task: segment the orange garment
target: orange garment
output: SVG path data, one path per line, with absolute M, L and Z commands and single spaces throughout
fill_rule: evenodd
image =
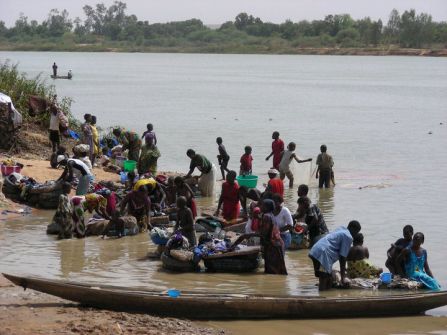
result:
M 281 197 L 285 196 L 284 195 L 284 185 L 282 180 L 278 178 L 274 178 L 269 180 L 268 185 L 270 186 L 270 190 L 272 193 L 276 193 L 282 196 Z

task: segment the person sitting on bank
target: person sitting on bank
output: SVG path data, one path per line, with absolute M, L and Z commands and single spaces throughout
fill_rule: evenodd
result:
M 296 148 L 296 144 L 294 142 L 290 142 L 287 147 L 287 150 L 283 151 L 281 154 L 281 159 L 279 164 L 280 180 L 284 180 L 286 176 L 289 180 L 289 187 L 292 188 L 293 186 L 294 181 L 294 177 L 292 172 L 290 169 L 290 165 L 293 159 L 298 163 L 303 163 L 312 161 L 312 158 L 307 158 L 309 159 L 302 160 L 298 157 L 296 155 L 294 152 Z
M 240 210 L 239 187 L 238 183 L 236 181 L 236 172 L 232 170 L 227 173 L 226 180 L 222 185 L 222 189 L 221 194 L 219 198 L 218 205 L 214 216 L 218 216 L 221 208 L 223 204 L 222 215 L 225 220 L 230 224 L 235 222 L 239 216 Z
M 319 290 L 321 291 L 330 289 L 332 286 L 332 266 L 338 261 L 340 265 L 340 269 L 341 281 L 344 285 L 349 286 L 349 280 L 346 275 L 346 259 L 349 253 L 354 236 L 360 232 L 361 226 L 358 221 L 350 221 L 347 228 L 343 227 L 340 227 L 331 233 L 324 236 L 316 242 L 309 252 L 309 256 L 313 262 L 315 277 L 319 278 Z
M 70 201 L 69 195 L 71 191 L 71 183 L 64 182 L 62 186 L 62 193 L 59 197 L 58 207 L 53 218 L 52 222 L 57 223 L 60 229 L 58 236 L 59 239 L 68 239 L 72 238 L 73 232 L 72 213 L 72 209 Z
M 185 197 L 181 196 L 177 200 L 177 213 L 176 224 L 174 228 L 174 232 L 181 231 L 182 235 L 188 239 L 189 244 L 190 248 L 196 246 L 197 242 L 193 216 L 191 210 L 187 206 L 187 201 Z
M 383 270 L 379 267 L 374 266 L 369 259 L 369 251 L 367 247 L 363 245 L 364 237 L 362 233 L 357 233 L 353 238 L 353 245 L 350 249 L 349 253 L 347 257 L 348 267 L 347 271 L 349 278 L 373 278 L 378 277 Z
M 321 153 L 318 155 L 316 163 L 317 167 L 316 173 L 316 177 L 319 181 L 319 188 L 329 188 L 331 187 L 330 183 L 332 178 L 332 169 L 334 164 L 332 156 L 327 153 L 327 147 L 323 144 L 320 148 Z
M 266 187 L 266 192 L 270 192 L 274 194 L 279 194 L 282 198 L 284 195 L 284 186 L 283 182 L 279 177 L 278 179 L 279 172 L 275 169 L 269 169 L 268 172 L 269 180 Z
M 420 246 L 424 243 L 425 238 L 423 233 L 418 232 L 413 235 L 412 245 L 403 250 L 398 259 L 403 261 L 405 265 L 405 271 L 406 277 L 412 280 L 415 280 L 421 283 L 427 288 L 431 290 L 440 290 L 440 285 L 434 277 L 429 266 L 427 258 L 427 251 Z
M 405 276 L 404 268 L 405 268 L 403 263 L 399 264 L 398 259 L 402 251 L 410 246 L 412 241 L 414 231 L 412 225 L 406 225 L 403 229 L 403 238 L 398 239 L 395 243 L 391 244 L 391 246 L 387 252 L 387 260 L 385 265 L 393 275 Z
M 198 154 L 192 149 L 188 149 L 186 153 L 190 160 L 191 158 L 189 171 L 184 178 L 188 179 L 192 174 L 196 167 L 201 173 L 198 183 L 198 187 L 203 197 L 204 196 L 212 196 L 214 193 L 216 168 L 204 155 Z
M 311 200 L 307 197 L 302 197 L 297 200 L 298 206 L 296 217 L 301 218 L 307 226 L 307 231 L 309 239 L 310 246 L 312 246 L 323 236 L 329 232 L 323 216 L 319 207 L 315 204 L 311 205 Z

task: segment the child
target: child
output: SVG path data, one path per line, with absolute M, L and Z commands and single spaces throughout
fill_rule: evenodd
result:
M 194 194 L 189 185 L 185 182 L 183 178 L 179 176 L 175 177 L 174 182 L 176 190 L 176 194 L 177 198 L 182 196 L 186 198 L 187 204 L 187 206 L 191 209 L 194 219 L 197 215 L 197 207 L 194 198 Z
M 223 146 L 223 141 L 221 137 L 217 137 L 216 140 L 217 145 L 218 143 L 218 147 L 219 155 L 217 156 L 218 160 L 218 164 L 219 163 L 222 176 L 222 180 L 225 180 L 225 170 L 228 174 L 228 171 L 229 173 L 228 164 L 230 157 L 227 152 L 224 145 Z
M 385 264 L 392 274 L 403 276 L 405 275 L 404 268 L 404 264 L 398 264 L 398 258 L 403 250 L 411 244 L 414 231 L 412 225 L 406 225 L 403 229 L 403 238 L 398 239 L 394 244 L 391 244 L 391 248 L 387 251 L 387 260 Z
M 251 175 L 252 173 L 252 164 L 253 158 L 251 154 L 252 150 L 251 146 L 246 146 L 244 149 L 245 153 L 241 156 L 240 161 L 241 165 L 240 166 L 240 175 Z
M 332 177 L 332 171 L 334 163 L 332 156 L 327 153 L 327 146 L 323 144 L 320 147 L 320 153 L 317 157 L 316 166 L 317 164 L 316 177 L 319 181 L 319 188 L 323 188 L 323 186 L 326 188 L 330 188 L 330 184 Z M 334 180 L 331 181 L 334 182 Z
M 194 221 L 193 216 L 191 210 L 187 206 L 187 201 L 185 197 L 181 196 L 177 198 L 177 217 L 176 224 L 174 228 L 174 232 L 180 230 L 183 236 L 187 238 L 189 243 L 189 246 L 192 247 L 196 246 L 196 234 L 194 226 Z
M 363 246 L 364 237 L 362 233 L 359 233 L 354 236 L 353 241 L 353 245 L 350 249 L 347 257 L 348 265 L 348 269 L 347 271 L 349 278 L 371 278 L 378 277 L 382 270 L 382 269 L 375 266 L 369 261 L 369 251 L 367 247 Z
M 71 190 L 71 184 L 65 181 L 62 186 L 62 193 L 59 197 L 59 202 L 58 207 L 55 214 L 53 218 L 53 222 L 57 223 L 60 227 L 59 236 L 58 234 L 59 239 L 67 239 L 72 238 L 73 231 L 72 218 L 72 209 L 69 197 Z
M 309 188 L 306 184 L 303 184 L 299 185 L 297 190 L 297 194 L 299 198 L 306 197 L 307 197 L 309 189 Z
M 222 191 L 219 200 L 217 209 L 214 215 L 218 216 L 221 207 L 223 204 L 222 214 L 223 218 L 227 221 L 232 221 L 237 219 L 239 215 L 240 210 L 239 193 L 239 184 L 235 181 L 236 177 L 236 172 L 232 170 L 227 174 L 226 181 L 222 185 Z
M 153 135 L 153 139 L 154 145 L 157 145 L 157 139 L 154 131 L 153 130 L 153 125 L 150 123 L 148 123 L 147 126 L 147 130 L 143 133 L 142 138 L 146 138 L 144 137 L 148 134 L 152 134 Z
M 68 159 L 69 157 L 68 153 L 66 152 L 66 148 L 63 146 L 59 146 L 56 152 L 51 155 L 50 162 L 50 166 L 55 169 L 58 167 L 58 160 L 59 162 L 64 159 Z
M 427 288 L 433 290 L 440 290 L 440 285 L 434 278 L 432 273 L 429 267 L 427 259 L 427 251 L 420 246 L 424 243 L 424 236 L 422 232 L 418 232 L 413 235 L 412 245 L 405 249 L 404 249 L 399 258 L 403 260 L 405 264 L 405 270 L 406 276 L 410 279 L 415 280 L 423 284 Z
M 290 170 L 290 164 L 292 160 L 293 159 L 294 159 L 299 163 L 309 162 L 312 161 L 312 157 L 305 160 L 300 160 L 296 155 L 294 152 L 296 148 L 296 144 L 294 142 L 290 142 L 287 147 L 287 150 L 283 151 L 281 155 L 281 159 L 279 164 L 280 180 L 284 180 L 286 176 L 289 180 L 289 188 L 293 187 L 294 178 L 293 174 Z

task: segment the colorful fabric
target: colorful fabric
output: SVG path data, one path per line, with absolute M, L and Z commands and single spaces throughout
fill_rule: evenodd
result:
M 281 159 L 281 155 L 284 150 L 284 142 L 280 139 L 278 138 L 272 142 L 273 162 L 273 167 L 278 170 L 279 170 L 279 166 Z
M 99 135 L 96 125 L 90 125 L 92 133 L 93 147 L 93 152 L 95 155 L 99 155 L 100 153 Z
M 160 152 L 156 146 L 151 147 L 147 145 L 143 145 L 142 150 L 141 148 L 140 159 L 138 165 L 138 170 L 139 174 L 144 174 L 149 172 L 153 175 L 155 176 L 157 172 L 157 161 L 160 156 L 161 156 Z
M 428 275 L 425 271 L 425 264 L 427 257 L 426 250 L 423 250 L 421 256 L 417 256 L 415 252 L 410 248 L 408 248 L 409 252 L 408 258 L 405 264 L 405 269 L 407 277 L 411 279 L 415 280 L 423 284 L 430 290 L 440 290 L 440 285 L 435 279 Z
M 85 203 L 85 197 L 81 196 L 75 196 L 70 200 L 72 209 L 73 229 L 73 231 L 77 237 L 84 237 L 86 228 L 85 225 L 85 220 L 84 216 L 85 210 L 84 201 Z
M 58 207 L 55 214 L 52 221 L 60 226 L 59 238 L 71 238 L 73 230 L 72 217 L 72 208 L 69 197 L 62 193 L 59 197 L 59 202 Z
M 99 194 L 94 193 L 90 193 L 90 194 L 85 195 L 84 209 L 89 209 L 87 210 L 91 211 L 95 210 L 98 211 L 102 210 L 105 211 L 107 207 L 107 199 L 101 195 Z
M 146 179 L 141 179 L 136 182 L 133 188 L 134 191 L 138 191 L 138 190 L 141 186 L 148 185 L 150 189 L 150 190 L 154 190 L 156 188 L 157 184 L 156 180 L 152 178 L 144 178 Z
M 380 272 L 381 269 L 372 264 L 370 260 L 365 258 L 365 259 L 354 261 L 348 261 L 348 265 L 347 272 L 349 278 L 374 278 L 379 276 L 381 271 Z
M 142 143 L 141 139 L 139 137 L 135 132 L 131 131 L 123 130 L 120 135 L 118 139 L 119 141 L 123 146 L 123 151 L 128 149 L 128 159 L 131 160 L 138 162 L 139 158 L 140 151 Z
M 313 204 L 309 208 L 304 218 L 304 222 L 308 225 L 308 235 L 312 246 L 315 240 L 318 236 L 323 235 L 329 232 L 323 216 L 320 209 L 317 205 Z
M 222 214 L 224 219 L 228 221 L 233 220 L 238 218 L 240 210 L 239 195 L 239 186 L 237 182 L 231 184 L 226 181 L 222 185 L 222 197 L 223 203 Z
M 284 194 L 284 185 L 282 180 L 278 178 L 273 178 L 268 181 L 268 185 L 270 186 L 270 190 L 272 193 L 276 193 L 282 196 L 283 198 Z
M 245 154 L 241 156 L 240 161 L 241 165 L 240 166 L 240 174 L 251 174 L 252 170 L 252 163 L 253 159 L 252 155 L 248 154 L 249 155 Z
M 262 222 L 262 227 L 261 229 L 262 233 L 261 242 L 264 248 L 264 259 L 265 273 L 270 274 L 278 274 L 287 275 L 287 270 L 285 265 L 284 256 L 284 245 L 280 235 L 280 232 L 276 225 L 273 222 L 273 218 L 271 213 L 267 213 L 263 215 Z

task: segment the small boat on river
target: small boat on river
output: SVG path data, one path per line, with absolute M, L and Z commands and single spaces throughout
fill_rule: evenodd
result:
M 80 283 L 31 277 L 26 277 L 4 274 L 7 279 L 20 286 L 80 303 L 87 306 L 120 311 L 127 311 L 174 317 L 182 317 L 194 319 L 250 319 L 283 318 L 295 319 L 308 318 L 344 318 L 412 315 L 421 314 L 428 310 L 447 305 L 447 291 L 379 296 L 342 297 L 296 296 L 277 296 L 234 294 L 215 294 L 208 292 L 181 291 L 179 297 L 170 297 L 167 291 L 148 290 L 139 288 L 133 289 L 129 288 Z

